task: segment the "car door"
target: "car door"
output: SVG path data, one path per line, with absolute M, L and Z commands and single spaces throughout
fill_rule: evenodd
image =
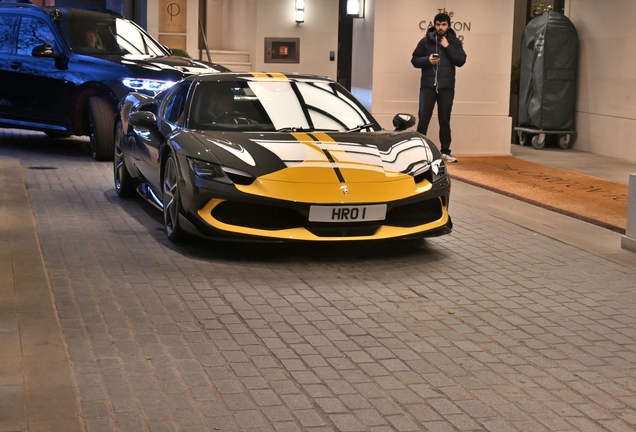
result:
M 4 118 L 10 114 L 12 109 L 11 102 L 8 96 L 10 90 L 8 65 L 14 46 L 15 27 L 17 20 L 17 16 L 9 14 L 0 14 L 0 118 Z
M 33 55 L 34 48 L 48 46 L 54 54 L 62 54 L 60 43 L 61 39 L 56 35 L 56 31 L 43 19 L 31 16 L 21 16 L 17 24 L 18 28 L 14 51 L 9 57 L 5 67 L 6 75 L 6 82 L 2 84 L 6 89 L 6 97 L 10 104 L 10 114 L 27 124 L 70 126 L 69 101 L 73 86 L 73 80 L 69 78 L 63 62 L 51 57 L 37 57 Z
M 157 130 L 152 133 L 147 135 L 145 140 L 137 140 L 138 149 L 139 170 L 154 190 L 160 193 L 161 189 L 160 155 L 166 140 L 174 131 L 181 128 L 182 118 L 188 98 L 188 94 L 191 82 L 184 82 L 176 85 L 163 100 L 159 108 Z

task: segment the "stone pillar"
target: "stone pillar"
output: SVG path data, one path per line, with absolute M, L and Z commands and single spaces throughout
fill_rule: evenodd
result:
M 621 240 L 621 248 L 636 252 L 636 173 L 632 173 L 629 178 L 628 199 L 628 206 L 626 226 L 626 233 Z
M 160 43 L 174 49 L 178 49 L 187 50 L 188 8 L 188 4 L 187 0 L 159 0 L 158 3 L 159 10 L 158 15 L 159 19 L 158 26 Z

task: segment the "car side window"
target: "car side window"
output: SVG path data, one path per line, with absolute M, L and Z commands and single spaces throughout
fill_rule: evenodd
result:
M 32 55 L 32 52 L 35 47 L 43 45 L 49 45 L 53 47 L 54 52 L 58 52 L 54 34 L 46 22 L 40 19 L 32 17 L 22 17 L 18 31 L 17 54 L 22 55 Z
M 190 82 L 180 84 L 178 88 L 167 97 L 162 106 L 162 116 L 167 122 L 176 123 L 184 112 L 189 88 L 190 88 Z
M 5 15 L 0 15 L 0 53 L 12 53 L 12 47 L 13 37 L 15 33 L 14 29 L 16 18 L 15 16 Z

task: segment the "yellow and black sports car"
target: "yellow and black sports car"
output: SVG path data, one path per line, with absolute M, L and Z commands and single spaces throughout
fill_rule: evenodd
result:
M 133 195 L 135 190 L 163 211 L 167 236 L 174 242 L 187 233 L 213 238 L 247 240 L 347 241 L 429 237 L 450 233 L 453 226 L 448 212 L 450 184 L 445 165 L 436 146 L 420 133 L 403 130 L 415 124 L 413 116 L 399 113 L 394 119 L 395 131 L 383 130 L 366 109 L 342 86 L 326 78 L 307 75 L 288 75 L 268 73 L 220 73 L 191 76 L 154 97 L 132 92 L 122 101 L 116 129 L 114 177 L 116 191 L 121 198 Z

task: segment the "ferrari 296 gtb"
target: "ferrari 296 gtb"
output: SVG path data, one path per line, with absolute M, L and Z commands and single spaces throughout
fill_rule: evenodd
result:
M 272 241 L 357 241 L 438 236 L 452 232 L 452 224 L 449 212 L 450 180 L 439 150 L 428 138 L 408 128 L 414 124 L 413 116 L 399 113 L 394 119 L 395 130 L 384 130 L 366 109 L 342 86 L 329 79 L 310 75 L 263 73 L 215 73 L 191 76 L 153 97 L 140 93 L 131 93 L 122 100 L 117 121 L 114 161 L 115 190 L 120 197 L 131 197 L 136 191 L 163 211 L 166 235 L 174 242 L 187 233 L 214 239 Z

